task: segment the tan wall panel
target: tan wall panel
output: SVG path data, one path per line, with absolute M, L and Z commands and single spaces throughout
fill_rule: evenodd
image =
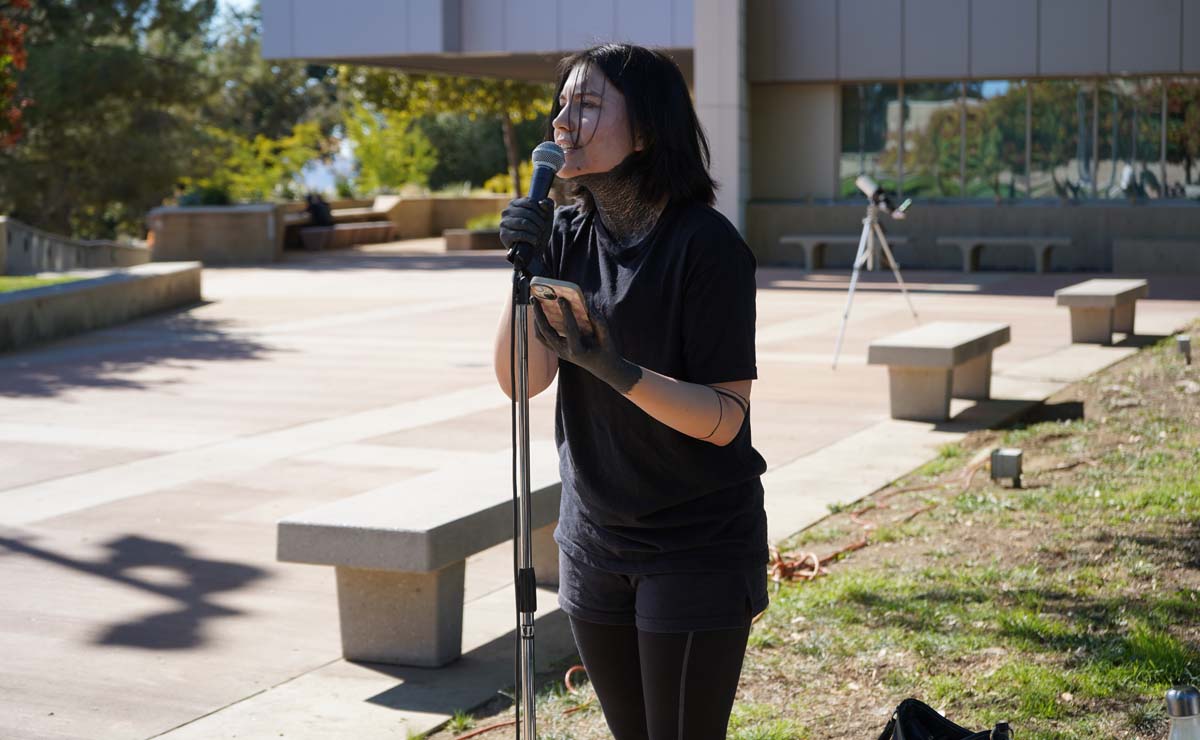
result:
M 837 178 L 839 86 L 830 84 L 825 85 L 781 83 L 752 85 L 750 90 L 751 148 L 751 198 L 756 199 L 802 199 L 806 197 L 827 198 L 833 196 Z

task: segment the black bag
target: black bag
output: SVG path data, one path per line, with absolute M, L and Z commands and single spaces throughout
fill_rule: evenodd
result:
M 901 702 L 894 711 L 892 716 L 878 740 L 1012 740 L 1012 734 L 1007 722 L 998 723 L 992 731 L 972 732 L 948 720 L 926 704 L 914 698 L 910 698 Z

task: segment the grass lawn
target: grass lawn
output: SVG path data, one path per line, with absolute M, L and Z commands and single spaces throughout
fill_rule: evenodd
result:
M 764 616 L 754 625 L 729 734 L 732 740 L 877 738 L 893 707 L 909 695 L 920 698 L 964 726 L 978 731 L 1009 720 L 1017 737 L 1044 740 L 1076 738 L 1165 738 L 1164 692 L 1173 683 L 1200 683 L 1200 365 L 1185 367 L 1172 338 L 1056 395 L 1034 417 L 1010 429 L 974 433 L 913 474 L 851 507 L 843 507 L 785 544 L 786 551 L 830 555 L 867 538 L 867 545 L 831 560 L 824 576 L 780 583 Z M 564 691 L 560 673 L 539 698 L 539 735 L 547 740 L 589 740 L 609 737 L 597 701 L 567 716 L 562 713 L 594 697 L 587 685 L 575 696 Z M 1024 449 L 1024 488 L 991 481 L 983 461 L 997 445 Z M 492 706 L 458 717 L 452 727 L 430 736 L 442 740 L 512 716 L 511 707 Z M 503 738 L 512 726 L 479 736 Z
M 11 292 L 75 281 L 81 278 L 74 277 L 52 278 L 40 278 L 32 276 L 0 276 L 0 293 Z

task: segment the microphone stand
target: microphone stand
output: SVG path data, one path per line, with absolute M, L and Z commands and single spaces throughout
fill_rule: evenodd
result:
M 531 527 L 529 417 L 528 368 L 528 321 L 527 310 L 530 305 L 530 274 L 525 256 L 532 250 L 517 249 L 513 261 L 513 318 L 516 328 L 511 330 L 510 374 L 516 411 L 514 446 L 514 562 L 518 633 L 516 682 L 514 701 L 517 713 L 516 738 L 520 740 L 523 727 L 526 740 L 536 740 L 534 639 L 536 603 L 536 589 L 532 558 Z

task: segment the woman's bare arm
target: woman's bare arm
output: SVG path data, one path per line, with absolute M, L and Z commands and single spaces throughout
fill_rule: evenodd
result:
M 529 363 L 528 372 L 528 389 L 530 399 L 542 392 L 553 382 L 558 370 L 558 356 L 544 345 L 536 336 L 534 316 L 531 309 L 527 307 L 527 342 Z M 515 395 L 510 383 L 511 376 L 510 353 L 511 323 L 513 303 L 511 291 L 509 289 L 495 338 L 494 353 L 494 372 L 501 389 L 510 399 Z
M 641 367 L 642 377 L 625 395 L 628 399 L 656 420 L 682 433 L 718 446 L 726 446 L 736 438 L 746 417 L 743 408 L 734 397 L 714 389 L 720 388 L 739 397 L 748 405 L 753 380 L 743 380 L 707 385 L 684 382 Z

